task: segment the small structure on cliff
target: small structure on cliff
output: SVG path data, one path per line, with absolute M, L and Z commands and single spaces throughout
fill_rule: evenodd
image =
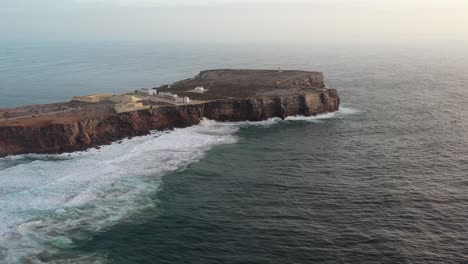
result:
M 92 95 L 80 96 L 73 96 L 72 101 L 82 102 L 91 103 L 97 103 L 101 102 L 110 101 L 108 100 L 114 96 L 115 95 L 109 94 L 90 94 Z
M 139 110 L 148 109 L 152 107 L 149 105 L 144 105 L 139 97 L 132 95 L 119 95 L 111 98 L 110 97 L 110 101 L 116 103 L 114 107 L 115 111 L 118 113 L 135 111 Z
M 93 95 L 79 96 L 73 96 L 72 102 L 73 101 L 79 102 L 94 103 L 106 102 L 119 103 L 139 102 L 141 99 L 137 97 L 137 96 L 124 94 L 124 95 L 101 94 L 100 94 L 91 94 Z
M 108 101 L 115 103 L 128 103 L 137 102 L 141 100 L 139 97 L 132 95 L 118 95 L 110 97 Z
M 184 97 L 176 97 L 175 100 L 176 103 L 190 103 L 190 98 L 186 96 Z
M 135 90 L 136 95 L 137 94 L 141 94 L 153 96 L 158 95 L 158 90 L 155 88 L 141 88 L 143 89 Z
M 149 105 L 144 105 L 143 103 L 139 102 L 136 102 L 132 103 L 120 103 L 115 105 L 114 108 L 117 113 L 129 112 L 134 111 L 142 110 L 151 108 L 151 106 Z
M 173 94 L 169 92 L 159 92 L 158 95 L 162 97 L 170 99 L 176 102 L 177 103 L 188 103 L 190 102 L 190 98 L 186 96 L 182 97 L 180 97 L 176 94 Z
M 158 90 L 156 89 L 149 89 L 148 91 L 148 95 L 154 95 L 152 96 L 158 95 Z

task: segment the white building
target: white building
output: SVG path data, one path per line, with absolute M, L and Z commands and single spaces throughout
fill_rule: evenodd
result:
M 176 97 L 175 101 L 177 102 L 175 103 L 190 103 L 190 101 L 189 97 L 185 96 L 186 97 Z
M 157 89 L 149 89 L 148 91 L 148 95 L 154 95 L 152 96 L 157 95 L 158 95 L 158 93 Z
M 196 86 L 195 91 L 200 92 L 204 92 L 205 91 L 204 87 L 199 86 L 201 87 L 197 87 Z
M 178 97 L 177 96 L 176 94 L 173 94 L 169 92 L 159 92 L 158 95 L 162 97 L 170 98 L 174 100 Z

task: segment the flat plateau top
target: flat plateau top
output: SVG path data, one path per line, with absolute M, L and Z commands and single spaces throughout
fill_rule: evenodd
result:
M 220 69 L 203 71 L 197 76 L 168 85 L 156 87 L 159 92 L 170 92 L 179 96 L 187 96 L 193 101 L 189 104 L 196 104 L 208 101 L 230 98 L 237 98 L 261 96 L 276 96 L 293 95 L 318 92 L 325 87 L 323 74 L 319 72 L 270 70 L 240 70 Z M 80 120 L 92 119 L 115 114 L 114 106 L 111 102 L 89 103 L 73 102 L 67 102 L 39 105 L 35 105 L 6 109 L 0 109 L 0 126 L 27 126 L 38 127 L 49 124 L 71 123 Z M 154 108 L 171 104 L 160 101 L 152 103 Z M 144 100 L 151 101 L 151 96 L 137 95 Z M 203 91 L 197 91 L 196 87 L 204 87 Z
M 158 91 L 176 93 L 181 96 L 198 97 L 193 94 L 195 87 L 203 87 L 206 91 L 201 99 L 212 100 L 228 97 L 233 97 L 237 98 L 241 97 L 266 96 L 296 94 L 300 94 L 304 92 L 312 92 L 313 89 L 324 88 L 323 74 L 320 72 L 298 71 L 266 70 L 238 70 L 223 69 L 219 70 L 209 70 L 200 72 L 196 77 L 177 82 L 169 86 L 158 87 Z

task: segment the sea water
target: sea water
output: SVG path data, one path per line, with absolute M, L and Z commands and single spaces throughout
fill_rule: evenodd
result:
M 154 131 L 151 135 L 124 140 L 99 149 L 60 155 L 19 155 L 0 159 L 0 263 L 368 263 L 462 263 L 468 259 L 468 199 L 466 194 L 468 163 L 468 74 L 468 57 L 466 53 L 442 50 L 431 51 L 399 48 L 252 46 L 127 43 L 2 43 L 0 51 L 0 108 L 68 100 L 74 95 L 98 92 L 118 92 L 168 83 L 195 75 L 201 70 L 213 68 L 273 68 L 319 70 L 325 73 L 327 86 L 339 89 L 342 103 L 340 111 L 313 117 L 272 118 L 261 122 L 220 123 L 207 119 L 192 127 L 167 131 Z

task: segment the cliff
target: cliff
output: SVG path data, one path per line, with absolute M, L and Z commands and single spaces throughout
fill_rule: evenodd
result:
M 317 93 L 272 97 L 261 97 L 219 100 L 193 105 L 169 106 L 105 116 L 97 118 L 61 124 L 49 124 L 37 127 L 23 126 L 0 126 L 0 156 L 28 153 L 59 153 L 76 151 L 111 143 L 119 139 L 147 134 L 152 130 L 167 129 L 177 127 L 185 127 L 197 124 L 204 118 L 220 121 L 257 121 L 275 117 L 284 118 L 288 116 L 302 115 L 306 116 L 315 115 L 320 113 L 337 111 L 339 106 L 339 98 L 335 90 L 330 89 Z

